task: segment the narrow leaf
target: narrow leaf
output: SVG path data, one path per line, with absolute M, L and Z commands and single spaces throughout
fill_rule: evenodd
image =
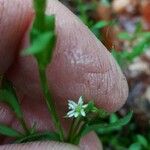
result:
M 138 143 L 135 143 L 131 144 L 128 150 L 142 150 L 142 146 Z
M 18 137 L 22 136 L 22 134 L 15 130 L 5 125 L 0 124 L 0 134 L 10 137 Z
M 129 111 L 129 114 L 123 118 L 120 119 L 113 123 L 107 124 L 103 123 L 105 124 L 98 124 L 86 125 L 83 129 L 81 135 L 82 136 L 83 136 L 92 131 L 95 131 L 99 133 L 100 132 L 110 131 L 115 129 L 119 127 L 121 127 L 125 125 L 131 120 L 133 114 L 132 110 L 130 113 Z
M 37 133 L 30 135 L 26 137 L 24 137 L 15 141 L 15 143 L 23 143 L 37 141 L 43 141 L 47 140 L 52 141 L 60 141 L 60 139 L 59 134 L 58 134 L 54 132 L 46 132 L 44 133 Z
M 15 111 L 15 113 L 18 118 L 22 118 L 23 115 L 18 101 L 16 96 L 10 91 L 4 90 L 0 90 L 0 102 L 3 102 L 7 104 L 13 111 L 14 113 Z
M 132 40 L 133 38 L 134 37 L 130 34 L 126 32 L 122 32 L 118 34 L 118 38 L 122 40 Z
M 110 24 L 108 23 L 110 22 L 105 21 L 100 21 L 94 25 L 93 28 L 100 29 L 105 27 Z
M 46 4 L 46 0 L 34 0 L 34 7 L 36 16 L 33 24 L 33 28 L 39 31 L 39 32 L 43 32 L 45 29 L 44 30 L 45 24 L 45 14 Z
M 141 144 L 142 146 L 147 147 L 148 147 L 148 142 L 146 138 L 142 135 L 138 134 L 140 135 L 137 135 L 136 139 L 137 137 L 137 142 Z
M 50 46 L 50 40 L 54 35 L 51 33 L 48 32 L 41 34 L 36 38 L 31 46 L 32 47 L 27 48 L 26 50 L 22 52 L 22 55 L 34 55 L 44 51 L 49 44 Z
M 45 27 L 46 25 L 45 30 L 50 32 L 50 31 L 54 32 L 55 30 L 55 17 L 56 16 L 52 15 L 51 16 L 45 15 Z

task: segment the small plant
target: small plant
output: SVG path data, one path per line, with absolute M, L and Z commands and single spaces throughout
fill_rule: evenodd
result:
M 128 41 L 129 43 L 129 47 L 131 48 L 124 50 L 123 50 L 119 52 L 113 49 L 112 52 L 113 55 L 121 67 L 124 69 L 128 66 L 128 64 L 132 63 L 133 60 L 138 57 L 142 55 L 150 46 L 150 32 L 144 32 L 142 26 L 140 22 L 138 24 L 137 22 L 136 28 L 134 32 L 135 33 L 122 32 L 118 34 L 118 38 L 121 40 Z
M 66 142 L 74 144 L 79 144 L 81 138 L 91 131 L 94 131 L 98 133 L 111 130 L 126 125 L 130 120 L 132 116 L 132 110 L 128 115 L 123 118 L 119 119 L 115 122 L 111 123 L 105 122 L 105 118 L 110 114 L 101 109 L 97 108 L 91 100 L 88 104 L 84 104 L 84 98 L 79 96 L 80 97 L 78 103 L 76 103 L 72 100 L 68 100 L 69 111 L 65 116 L 68 120 L 72 119 L 72 123 L 70 129 L 66 137 L 64 134 L 64 131 L 57 113 L 55 107 L 48 85 L 46 74 L 46 69 L 51 60 L 56 42 L 55 23 L 55 16 L 53 15 L 49 16 L 45 15 L 46 4 L 46 0 L 34 0 L 35 17 L 34 21 L 33 26 L 30 33 L 30 38 L 31 46 L 21 53 L 24 56 L 33 55 L 37 62 L 41 87 L 48 109 L 55 127 L 57 131 L 53 132 L 48 131 L 48 132 L 39 133 L 36 128 L 36 124 L 33 124 L 31 130 L 26 123 L 15 91 L 12 84 L 8 81 L 5 77 L 1 78 L 2 82 L 0 93 L 0 102 L 3 102 L 7 104 L 15 114 L 21 125 L 24 131 L 20 132 L 3 124 L 0 124 L 0 134 L 10 137 L 14 137 L 14 143 L 21 143 L 40 140 L 51 140 L 55 141 Z

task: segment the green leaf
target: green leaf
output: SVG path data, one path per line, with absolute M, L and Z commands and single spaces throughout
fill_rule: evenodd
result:
M 134 35 L 135 34 L 137 34 L 142 32 L 143 28 L 142 23 L 140 21 L 136 23 L 136 27 Z
M 93 110 L 94 106 L 94 102 L 93 101 L 89 101 L 88 104 L 88 106 L 86 108 L 86 113 L 91 112 Z
M 142 150 L 142 148 L 140 144 L 138 143 L 134 143 L 130 145 L 129 150 Z
M 27 48 L 26 50 L 21 53 L 24 55 L 34 55 L 44 51 L 47 47 L 49 44 L 50 46 L 50 39 L 53 38 L 54 35 L 51 33 L 48 32 L 41 34 L 36 38 L 31 46 L 32 47 Z
M 144 147 L 148 147 L 148 142 L 146 138 L 142 135 L 137 135 L 136 139 L 137 137 L 137 142 L 144 146 Z
M 143 40 L 134 47 L 133 48 L 131 52 L 125 53 L 124 54 L 124 58 L 130 61 L 131 61 L 135 58 L 141 55 L 146 49 L 147 45 L 145 40 Z
M 106 132 L 114 130 L 118 128 L 119 127 L 121 127 L 127 124 L 128 124 L 132 117 L 133 113 L 132 111 L 128 113 L 128 115 L 123 118 L 120 119 L 113 123 L 109 124 L 105 123 L 103 124 L 99 124 L 85 125 L 85 126 L 81 132 L 82 132 L 81 135 L 82 136 L 83 136 L 92 131 L 98 132 L 98 133 L 102 132 Z
M 110 113 L 107 112 L 103 109 L 98 109 L 98 114 L 100 118 L 106 118 Z
M 59 134 L 58 134 L 55 132 L 46 132 L 44 133 L 36 133 L 22 138 L 15 141 L 15 143 L 23 143 L 37 141 L 48 141 L 46 140 L 51 141 L 60 141 L 60 139 Z
M 105 21 L 100 21 L 96 23 L 93 27 L 93 29 L 100 29 L 105 27 L 109 25 L 109 22 Z
M 127 32 L 122 32 L 118 34 L 118 38 L 122 40 L 132 40 L 133 38 L 133 36 Z
M 33 0 L 34 6 L 35 11 L 38 12 L 43 13 L 44 15 L 46 6 L 46 0 Z
M 44 23 L 45 21 L 44 28 L 44 29 L 41 33 L 36 26 L 33 26 L 33 27 L 30 34 L 31 45 L 32 46 L 26 49 L 26 50 L 22 52 L 22 55 L 34 55 L 38 62 L 39 67 L 43 69 L 47 67 L 47 66 L 50 62 L 53 53 L 53 49 L 54 47 L 56 42 L 55 27 L 55 17 L 54 15 L 50 16 L 46 16 L 45 14 L 44 19 L 45 17 Z
M 33 28 L 39 31 L 39 32 L 43 32 L 45 29 L 44 30 L 45 26 L 45 14 L 46 4 L 46 0 L 35 0 L 33 1 L 34 3 L 34 7 L 36 16 L 33 24 Z
M 4 84 L 3 82 L 3 88 L 5 89 L 1 89 L 0 92 L 0 102 L 3 102 L 7 104 L 15 113 L 18 118 L 22 118 L 23 116 L 20 106 L 19 102 L 18 101 L 17 97 L 13 88 L 10 82 L 6 81 L 5 82 Z
M 139 37 L 142 37 L 144 39 L 149 39 L 150 37 L 150 32 L 143 32 L 139 34 Z
M 113 123 L 117 121 L 118 121 L 119 118 L 118 117 L 114 112 L 113 115 L 112 113 L 109 119 L 110 121 L 108 122 Z
M 54 32 L 55 30 L 55 15 L 50 15 L 52 16 L 45 15 L 45 27 L 46 25 L 45 30 L 50 32 L 50 31 Z
M 17 137 L 15 138 L 22 136 L 22 134 L 15 130 L 5 125 L 0 124 L 0 134 L 10 137 Z
M 56 37 L 54 33 L 50 32 L 52 33 L 49 34 L 50 36 L 49 42 L 47 41 L 48 42 L 47 45 L 46 45 L 43 47 L 43 51 L 40 51 L 42 52 L 35 55 L 35 56 L 38 62 L 40 68 L 46 68 L 49 63 L 50 63 L 53 53 L 53 49 L 55 46 L 56 41 Z M 46 41 L 44 42 L 46 43 Z

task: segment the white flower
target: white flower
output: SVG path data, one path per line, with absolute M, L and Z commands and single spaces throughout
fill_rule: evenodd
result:
M 69 109 L 70 110 L 67 114 L 67 117 L 71 118 L 72 117 L 78 118 L 76 117 L 81 116 L 85 117 L 86 116 L 85 109 L 88 105 L 87 104 L 83 105 L 83 97 L 81 96 L 78 101 L 78 103 L 73 102 L 75 101 L 69 100 L 68 99 L 68 103 Z

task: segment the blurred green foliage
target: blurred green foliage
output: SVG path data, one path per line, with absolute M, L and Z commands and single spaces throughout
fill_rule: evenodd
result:
M 109 150 L 150 150 L 150 129 L 146 132 L 139 131 L 139 130 L 138 126 L 133 118 L 131 122 L 125 127 L 117 127 L 114 129 L 110 130 L 107 132 L 97 132 L 104 146 L 104 149 Z M 135 29 L 134 33 L 129 33 L 125 31 L 118 34 L 117 36 L 118 40 L 123 41 L 127 41 L 129 44 L 129 49 L 124 49 L 120 51 L 116 51 L 115 49 L 112 49 L 112 54 L 123 70 L 127 68 L 129 64 L 131 64 L 135 58 L 140 57 L 150 46 L 150 32 L 147 32 L 143 31 L 142 23 L 138 22 Z M 87 3 L 86 3 L 82 0 L 77 0 L 76 3 L 77 13 L 80 18 L 91 30 L 96 36 L 100 40 L 104 37 L 101 37 L 101 29 L 107 26 L 112 26 L 114 25 L 114 21 L 110 21 L 110 22 L 103 20 L 98 21 L 98 22 L 94 20 L 89 16 L 89 12 L 95 11 L 97 2 Z M 111 123 L 115 122 L 119 119 L 118 115 L 114 113 L 109 118 L 109 122 Z M 106 6 L 111 4 L 111 0 L 100 0 L 101 3 Z
M 124 50 L 120 51 L 112 50 L 112 53 L 115 58 L 120 66 L 121 66 L 122 69 L 127 69 L 125 68 L 129 65 L 128 64 L 132 63 L 134 59 L 140 56 L 147 50 L 148 50 L 149 47 L 150 49 L 150 32 L 145 32 L 144 33 L 143 28 L 140 22 L 138 24 L 137 22 L 136 28 L 134 32 L 135 33 L 122 32 L 118 34 L 118 39 L 122 40 L 123 41 L 127 41 L 129 44 L 129 48 L 131 49 L 127 50 Z

